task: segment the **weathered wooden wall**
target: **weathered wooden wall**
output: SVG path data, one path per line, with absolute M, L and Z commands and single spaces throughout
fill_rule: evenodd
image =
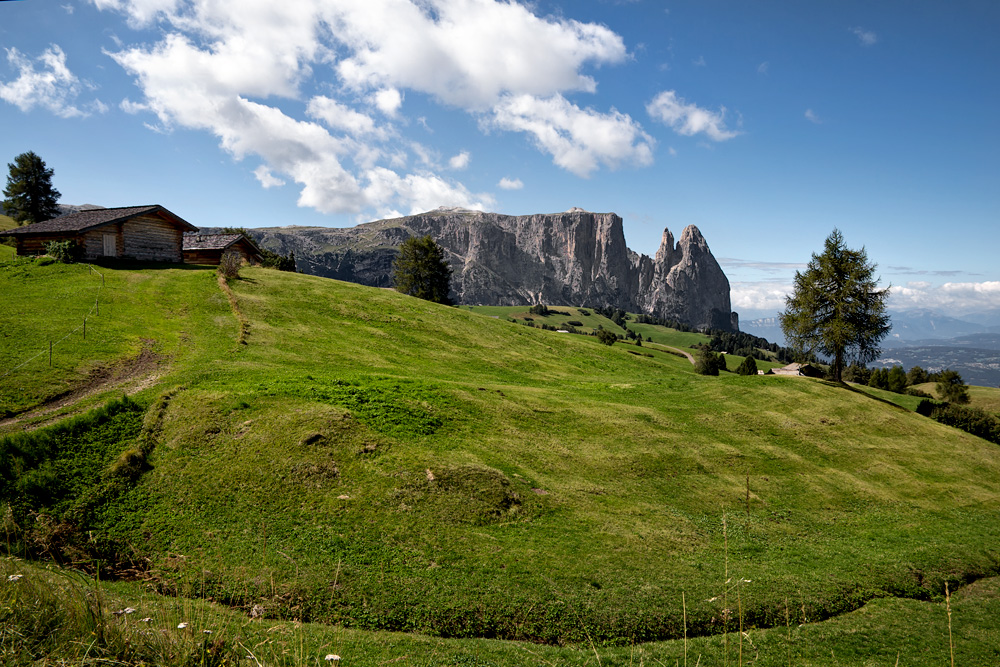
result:
M 140 216 L 126 221 L 122 224 L 122 234 L 124 241 L 123 256 L 128 258 L 147 261 L 162 261 L 183 262 L 182 243 L 183 232 L 169 223 L 155 216 Z
M 114 257 L 122 257 L 124 246 L 122 235 L 122 223 L 114 223 L 97 228 L 84 233 L 77 239 L 84 247 L 84 259 L 98 259 L 105 258 L 104 251 L 103 240 L 104 234 L 114 234 L 116 238 L 116 246 Z

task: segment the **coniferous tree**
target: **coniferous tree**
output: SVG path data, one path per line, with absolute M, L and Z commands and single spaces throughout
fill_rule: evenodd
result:
M 740 375 L 757 375 L 758 371 L 755 359 L 751 356 L 746 356 L 743 361 L 737 369 L 737 373 Z
M 936 386 L 936 390 L 939 396 L 950 403 L 969 403 L 968 388 L 958 372 L 950 369 L 946 369 L 939 374 L 939 378 Z
M 408 295 L 451 306 L 449 295 L 452 270 L 444 258 L 444 252 L 429 235 L 422 237 L 410 237 L 401 244 L 398 255 L 393 265 L 394 272 L 393 279 L 396 290 Z
M 814 254 L 804 273 L 796 272 L 793 295 L 786 297 L 786 307 L 779 317 L 784 336 L 797 349 L 804 352 L 819 352 L 833 357 L 831 366 L 835 380 L 841 381 L 846 361 L 852 358 L 863 364 L 878 358 L 880 342 L 890 330 L 890 319 L 885 311 L 890 289 L 878 289 L 878 280 L 874 275 L 876 264 L 869 263 L 865 249 L 855 250 L 846 247 L 841 232 L 836 228 L 825 241 L 824 252 L 820 255 Z
M 22 225 L 47 220 L 59 216 L 58 200 L 61 195 L 52 185 L 53 170 L 46 167 L 45 162 L 31 150 L 15 157 L 14 162 L 8 164 L 9 172 L 2 205 L 3 212 Z

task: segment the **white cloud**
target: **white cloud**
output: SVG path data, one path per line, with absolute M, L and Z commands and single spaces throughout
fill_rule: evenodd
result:
M 793 283 L 763 281 L 761 282 L 732 282 L 730 286 L 730 297 L 733 309 L 737 311 L 744 310 L 771 310 L 776 312 L 785 309 L 785 297 L 793 291 Z
M 907 310 L 917 308 L 933 309 L 952 315 L 983 310 L 1000 308 L 1000 281 L 968 282 L 950 282 L 937 286 L 924 281 L 914 281 L 902 286 L 894 286 L 890 293 L 890 305 L 897 310 Z
M 858 39 L 861 44 L 865 46 L 872 46 L 878 42 L 878 36 L 872 31 L 866 30 L 861 27 L 848 28 Z
M 804 117 L 811 122 L 815 124 L 822 124 L 823 122 L 821 118 L 811 109 L 807 109 L 804 113 Z
M 449 167 L 453 170 L 463 170 L 467 168 L 471 160 L 471 154 L 467 151 L 463 151 L 449 159 Z
M 533 14 L 531 5 L 495 0 L 300 0 L 282 3 L 256 0 L 90 0 L 99 9 L 124 13 L 132 27 L 157 27 L 160 41 L 133 44 L 109 55 L 134 77 L 142 98 L 120 103 L 128 112 L 156 114 L 156 132 L 178 127 L 214 133 L 222 148 L 238 160 L 255 155 L 262 163 L 255 174 L 264 187 L 288 180 L 301 186 L 299 204 L 324 212 L 357 214 L 365 210 L 395 211 L 443 205 L 480 206 L 493 202 L 488 196 L 471 194 L 463 184 L 441 177 L 438 153 L 403 136 L 411 121 L 402 116 L 407 94 L 479 117 L 482 129 L 500 128 L 528 133 L 540 149 L 553 155 L 557 165 L 584 176 L 600 167 L 651 163 L 653 140 L 626 114 L 581 109 L 563 98 L 564 91 L 594 92 L 598 82 L 582 68 L 623 62 L 628 58 L 622 38 L 602 25 Z M 452 169 L 463 169 L 469 162 L 461 153 L 447 162 Z M 408 163 L 421 165 L 419 173 L 401 173 Z M 302 91 L 323 91 L 307 98 Z
M 529 95 L 507 96 L 498 104 L 491 121 L 497 128 L 526 132 L 532 135 L 537 146 L 553 156 L 555 164 L 581 177 L 587 177 L 602 164 L 612 169 L 625 164 L 647 165 L 652 163 L 652 153 L 655 142 L 631 117 L 614 110 L 606 114 L 589 109 L 581 109 L 560 95 L 542 99 Z
M 265 165 L 260 165 L 253 172 L 255 176 L 265 189 L 285 185 L 285 181 L 272 175 Z
M 723 141 L 738 136 L 740 132 L 727 129 L 725 125 L 725 107 L 721 108 L 719 112 L 713 112 L 688 103 L 676 95 L 675 91 L 662 91 L 646 107 L 647 113 L 656 120 L 664 123 L 681 135 L 691 136 L 702 132 L 715 141 Z
M 587 63 L 622 63 L 627 55 L 622 38 L 604 26 L 563 19 L 536 17 L 525 5 L 491 0 L 436 0 L 425 2 L 406 0 L 357 0 L 337 3 L 326 14 L 334 34 L 352 53 L 337 64 L 337 70 L 345 84 L 362 90 L 373 86 L 410 88 L 433 96 L 441 101 L 461 108 L 486 110 L 507 92 L 546 96 L 569 90 L 594 91 L 597 82 L 578 71 Z
M 403 97 L 401 93 L 395 88 L 388 88 L 377 92 L 373 96 L 373 101 L 376 107 L 383 113 L 388 116 L 395 116 L 402 105 Z
M 323 96 L 318 96 L 311 99 L 307 105 L 306 112 L 310 117 L 323 121 L 330 129 L 343 131 L 353 136 L 362 136 L 376 133 L 377 129 L 374 121 L 370 116 L 359 112 L 330 98 Z M 377 132 L 384 134 L 381 130 Z
M 703 55 L 700 55 L 696 60 L 692 61 L 692 65 L 699 67 L 704 67 L 708 65 Z
M 763 75 L 768 74 L 769 70 L 769 61 L 764 61 L 759 64 L 757 68 L 757 73 Z
M 504 177 L 498 182 L 498 187 L 505 190 L 518 190 L 523 189 L 524 185 L 522 181 L 518 178 L 510 179 L 512 178 Z
M 26 112 L 36 107 L 45 108 L 55 115 L 66 118 L 86 116 L 88 114 L 72 104 L 79 94 L 81 85 L 79 80 L 67 67 L 65 54 L 58 45 L 53 44 L 36 59 L 42 66 L 37 70 L 31 61 L 15 48 L 7 49 L 7 58 L 12 68 L 18 71 L 18 77 L 10 82 L 0 84 L 0 98 Z

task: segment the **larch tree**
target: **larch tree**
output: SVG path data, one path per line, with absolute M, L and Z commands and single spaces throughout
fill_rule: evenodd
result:
M 804 272 L 796 272 L 793 293 L 786 297 L 786 307 L 779 317 L 782 329 L 791 346 L 801 352 L 817 352 L 832 357 L 833 376 L 839 383 L 847 359 L 866 364 L 875 360 L 880 352 L 879 344 L 891 329 L 890 319 L 886 311 L 889 288 L 880 289 L 875 272 L 877 265 L 869 262 L 865 249 L 856 250 L 846 247 L 841 232 L 835 229 L 825 241 L 823 254 L 813 255 Z

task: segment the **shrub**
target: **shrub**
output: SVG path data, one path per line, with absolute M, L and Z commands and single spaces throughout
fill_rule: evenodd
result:
M 606 345 L 611 346 L 617 341 L 617 336 L 610 331 L 603 329 L 599 329 L 596 333 L 598 340 L 602 343 Z
M 695 365 L 696 372 L 703 375 L 717 376 L 720 370 L 726 369 L 725 357 L 721 354 L 717 354 L 707 349 L 701 349 L 698 354 Z
M 936 385 L 936 390 L 939 396 L 950 403 L 969 403 L 968 389 L 966 385 L 958 372 L 950 369 L 946 369 L 939 374 L 939 378 Z
M 930 394 L 914 387 L 908 387 L 905 392 L 908 395 L 929 399 L 933 398 Z
M 953 404 L 937 405 L 932 411 L 930 416 L 940 423 L 957 428 L 966 432 L 1000 445 L 1000 420 L 995 416 L 980 409 L 961 406 Z
M 62 241 L 52 241 L 45 243 L 46 254 L 58 261 L 64 263 L 75 263 L 82 255 L 82 247 L 73 240 L 66 240 Z
M 574 327 L 579 327 L 583 326 L 583 322 L 575 320 L 571 320 L 566 323 L 567 324 Z
M 758 370 L 755 359 L 751 356 L 746 356 L 736 371 L 739 375 L 747 376 L 752 375 L 757 375 Z
M 549 310 L 547 306 L 543 304 L 540 304 L 533 306 L 529 309 L 529 313 L 534 315 L 545 316 L 549 315 Z
M 218 269 L 219 274 L 228 280 L 232 279 L 239 278 L 239 272 L 242 265 L 242 258 L 237 252 L 227 252 L 222 255 Z

